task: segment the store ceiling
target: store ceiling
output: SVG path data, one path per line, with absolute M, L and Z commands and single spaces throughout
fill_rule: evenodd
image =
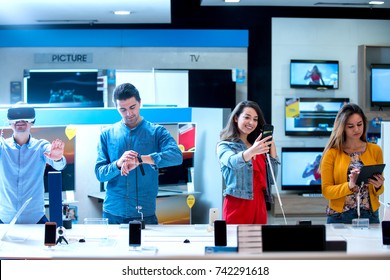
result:
M 299 7 L 336 7 L 359 8 L 374 8 L 374 5 L 369 4 L 370 0 L 307 0 L 242 0 L 238 3 L 227 3 L 223 0 L 201 0 L 201 5 L 206 6 L 276 6 Z M 375 8 L 390 8 L 390 0 L 380 0 L 386 3 L 379 5 L 375 5 Z
M 171 0 L 111 0 L 107 1 L 103 0 L 1 0 L 0 17 L 0 26 L 30 25 L 75 24 L 169 24 L 172 22 L 171 13 Z M 241 0 L 240 3 L 226 3 L 222 0 L 199 0 L 200 6 L 288 6 L 323 7 L 373 8 L 367 1 L 361 0 L 324 1 L 310 0 Z M 129 10 L 131 13 L 125 16 L 117 16 L 112 13 L 116 10 Z M 383 0 L 387 3 L 374 7 L 377 8 L 390 8 L 390 0 Z
M 1 0 L 0 15 L 0 25 L 39 25 L 62 24 L 142 24 L 146 23 L 151 24 L 167 24 L 171 23 L 171 0 Z M 130 15 L 116 16 L 113 12 L 118 10 L 127 10 L 131 12 Z

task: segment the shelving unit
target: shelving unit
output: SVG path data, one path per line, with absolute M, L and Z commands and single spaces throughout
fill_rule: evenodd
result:
M 371 107 L 370 100 L 370 75 L 371 77 L 370 66 L 372 64 L 390 64 L 390 46 L 361 45 L 358 48 L 358 88 L 359 104 L 362 108 L 366 114 L 369 120 L 379 115 L 385 120 L 390 120 L 390 108 L 382 108 L 382 111 L 379 112 L 379 108 Z

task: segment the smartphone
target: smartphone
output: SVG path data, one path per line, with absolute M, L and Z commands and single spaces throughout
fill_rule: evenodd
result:
M 45 230 L 44 245 L 47 246 L 55 246 L 56 244 L 56 238 L 57 226 L 56 222 L 46 222 L 45 225 Z
M 383 245 L 390 245 L 390 221 L 382 221 L 382 235 Z
M 215 220 L 214 223 L 214 245 L 217 246 L 227 246 L 227 230 L 226 221 L 224 220 Z
M 210 208 L 209 213 L 209 225 L 212 226 L 214 225 L 214 221 L 218 219 L 219 219 L 219 212 L 218 208 Z
M 271 124 L 264 124 L 263 127 L 262 131 L 262 135 L 261 139 L 263 139 L 269 136 L 272 136 L 273 134 L 274 126 Z
M 129 224 L 129 246 L 133 247 L 137 247 L 141 246 L 141 235 L 142 223 L 139 221 L 130 221 Z

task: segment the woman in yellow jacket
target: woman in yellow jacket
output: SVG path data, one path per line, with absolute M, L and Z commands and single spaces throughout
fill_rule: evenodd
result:
M 384 178 L 381 173 L 374 175 L 374 179 L 370 179 L 367 185 L 357 187 L 356 182 L 361 166 L 366 165 L 383 164 L 383 155 L 380 146 L 367 142 L 366 134 L 367 130 L 367 119 L 362 110 L 357 104 L 345 104 L 338 113 L 335 120 L 332 133 L 324 151 L 320 166 L 322 186 L 322 194 L 329 202 L 327 209 L 327 223 L 342 223 L 351 224 L 353 219 L 358 218 L 368 218 L 370 223 L 379 223 L 379 217 L 378 210 L 380 205 L 379 200 L 379 196 L 384 192 Z

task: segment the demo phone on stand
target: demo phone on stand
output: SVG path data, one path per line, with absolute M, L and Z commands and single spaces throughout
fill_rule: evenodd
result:
M 210 208 L 209 211 L 209 224 L 210 226 L 214 226 L 214 221 L 219 219 L 219 209 L 217 208 Z
M 49 246 L 49 247 L 57 245 L 56 244 L 56 238 L 57 226 L 56 222 L 46 222 L 45 225 L 45 229 L 44 244 L 45 246 Z
M 383 221 L 381 222 L 382 230 L 382 237 L 383 245 L 390 245 L 390 221 Z
M 224 220 L 215 220 L 214 223 L 214 242 L 215 246 L 227 246 L 227 228 L 226 221 Z
M 139 221 L 130 221 L 129 224 L 129 246 L 133 247 L 137 247 L 141 246 L 141 235 L 142 223 Z

